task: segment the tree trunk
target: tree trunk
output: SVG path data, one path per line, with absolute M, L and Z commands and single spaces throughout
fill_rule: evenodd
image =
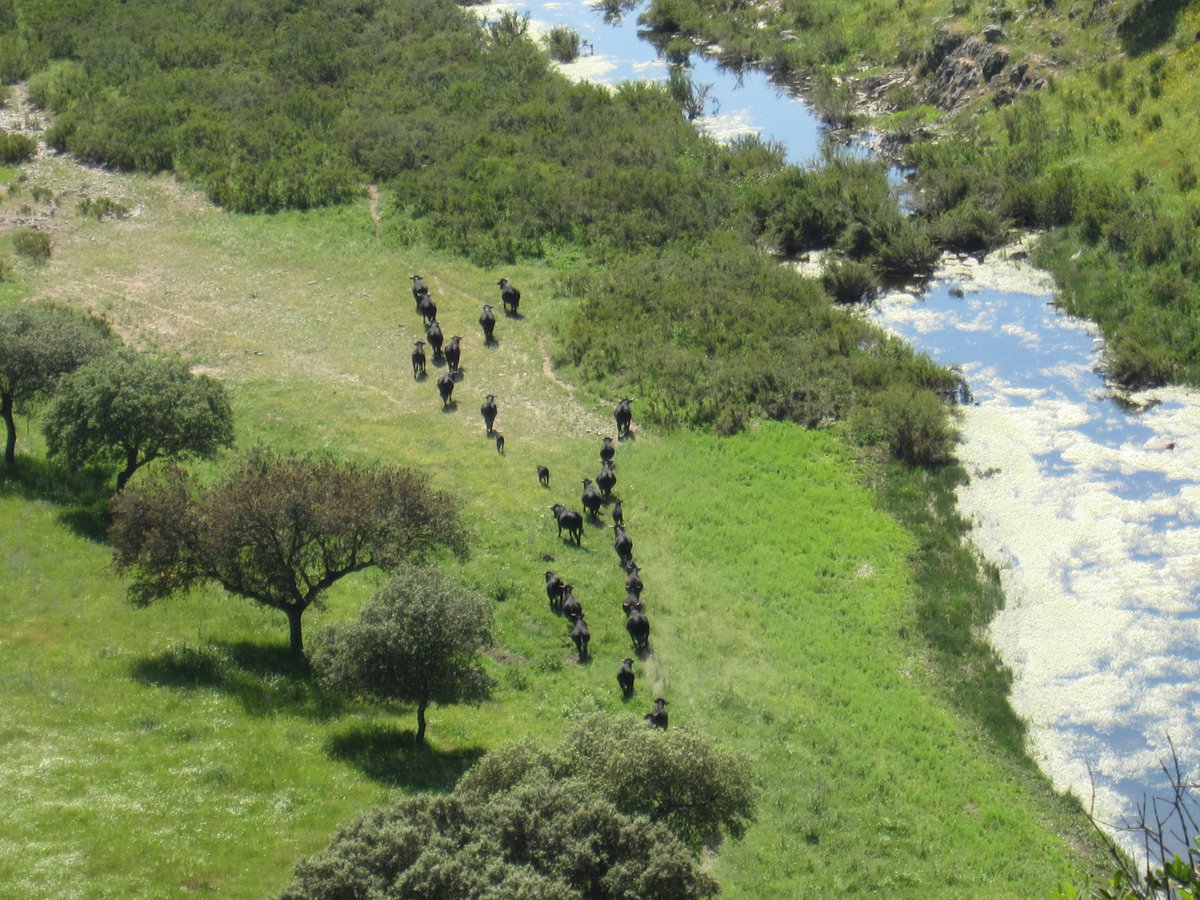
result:
M 418 703 L 417 714 L 418 727 L 416 734 L 416 740 L 418 744 L 423 744 L 425 739 L 426 723 L 425 712 L 426 714 L 427 703 L 424 699 Z
M 126 468 L 118 474 L 117 478 L 116 489 L 117 493 L 120 493 L 129 479 L 138 467 L 137 454 L 136 449 L 126 449 Z
M 289 620 L 290 632 L 290 649 L 295 656 L 300 658 L 304 657 L 301 618 L 306 607 L 296 606 L 290 606 L 283 608 Z
M 7 429 L 7 435 L 4 458 L 5 467 L 11 471 L 15 466 L 15 447 L 17 435 L 16 426 L 13 414 L 13 395 L 5 392 L 0 399 L 0 414 L 3 418 Z

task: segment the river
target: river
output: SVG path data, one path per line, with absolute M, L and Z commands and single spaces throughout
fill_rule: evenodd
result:
M 881 298 L 869 314 L 943 364 L 959 367 L 968 379 L 975 401 L 963 410 L 960 457 L 973 477 L 959 493 L 960 508 L 974 523 L 974 542 L 1001 573 L 1007 604 L 991 625 L 990 639 L 1014 674 L 1012 705 L 1029 725 L 1030 752 L 1057 787 L 1094 800 L 1099 817 L 1113 823 L 1132 818 L 1146 798 L 1169 794 L 1161 763 L 1169 751 L 1168 734 L 1188 768 L 1200 760 L 1197 677 L 1200 673 L 1200 414 L 1200 396 L 1184 389 L 1151 390 L 1120 403 L 1096 371 L 1103 343 L 1094 326 L 1056 311 L 1051 281 L 1026 263 L 1022 251 L 993 253 L 987 260 L 947 256 L 936 277 L 917 292 L 895 291 Z M 692 54 L 690 78 L 710 87 L 709 103 L 696 124 L 719 139 L 753 131 L 785 147 L 788 160 L 802 164 L 816 157 L 823 131 L 802 100 L 780 89 L 761 71 L 730 72 L 705 55 Z M 584 57 L 561 68 L 569 77 L 607 83 L 636 78 L 665 80 L 669 66 L 635 26 L 640 6 L 613 23 L 581 0 L 476 6 L 480 16 L 496 17 L 504 10 L 529 13 L 534 34 L 566 24 L 587 41 Z

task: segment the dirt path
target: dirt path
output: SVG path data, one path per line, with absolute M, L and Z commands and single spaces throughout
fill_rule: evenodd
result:
M 369 198 L 369 208 L 374 224 L 375 234 L 375 238 L 378 243 L 381 239 L 380 193 L 378 187 L 374 184 L 368 184 L 367 187 Z

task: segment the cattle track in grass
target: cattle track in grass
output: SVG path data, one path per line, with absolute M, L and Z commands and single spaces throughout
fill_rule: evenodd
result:
M 499 423 L 508 437 L 504 457 L 488 442 L 488 465 L 528 466 L 531 483 L 540 445 L 613 433 L 609 410 L 582 401 L 576 387 L 558 376 L 538 321 L 547 288 L 535 280 L 524 292 L 520 316 L 498 316 L 495 345 L 485 346 L 477 320 L 484 302 L 499 306 L 495 274 L 444 261 L 433 264 L 406 248 L 387 248 L 382 221 L 388 207 L 378 185 L 367 185 L 363 200 L 340 210 L 261 217 L 230 217 L 193 188 L 169 176 L 125 175 L 86 165 L 46 150 L 39 132 L 39 156 L 25 167 L 30 184 L 51 188 L 53 202 L 32 204 L 38 226 L 50 232 L 55 249 L 49 266 L 33 274 L 36 294 L 106 317 L 128 343 L 183 354 L 200 370 L 225 380 L 237 398 L 259 393 L 261 384 L 292 384 L 315 401 L 295 427 L 320 445 L 389 459 L 388 441 L 356 433 L 352 419 L 391 421 L 402 415 L 457 446 L 471 444 L 482 430 L 472 412 L 484 394 L 495 394 L 501 407 Z M 434 385 L 445 364 L 431 365 L 426 380 L 413 382 L 410 359 L 412 344 L 424 331 L 410 304 L 408 274 L 425 269 L 445 329 L 464 334 L 463 378 L 454 391 L 460 411 L 442 416 Z M 604 610 L 591 626 L 607 689 L 616 691 L 607 657 L 619 662 L 629 651 L 623 622 L 610 613 L 619 599 L 589 587 L 589 597 Z M 121 220 L 90 221 L 75 208 L 75 198 L 108 196 L 130 207 L 131 215 Z M 637 705 L 662 689 L 661 663 L 648 651 L 641 659 Z M 262 426 L 282 422 L 283 415 L 265 404 L 249 415 L 257 422 L 249 441 L 263 439 Z M 20 88 L 5 110 L 40 129 L 47 123 L 26 106 Z M 566 479 L 567 466 L 554 467 Z

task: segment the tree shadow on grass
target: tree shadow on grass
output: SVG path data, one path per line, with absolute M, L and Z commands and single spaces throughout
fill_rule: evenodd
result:
M 156 654 L 135 660 L 131 668 L 133 677 L 144 684 L 185 690 L 200 689 L 216 690 L 236 698 L 249 714 L 263 716 L 282 712 L 321 720 L 335 717 L 343 712 L 347 704 L 345 699 L 325 689 L 312 671 L 306 659 L 295 657 L 287 646 L 266 645 L 249 642 L 213 642 L 198 646 L 178 645 Z
M 482 757 L 484 750 L 479 747 L 460 748 L 450 751 L 443 751 L 425 744 L 417 744 L 414 730 L 401 728 L 394 723 L 367 722 L 353 724 L 332 737 L 327 744 L 327 751 L 331 757 L 354 766 L 371 779 L 389 786 L 401 786 L 421 791 L 445 792 L 453 788 L 463 773 Z
M 62 507 L 58 519 L 79 537 L 99 543 L 104 543 L 111 520 L 108 510 L 108 502 L 112 494 L 112 470 L 91 467 L 71 468 L 40 458 L 19 455 L 14 470 L 0 469 L 0 496 L 11 496 L 30 501 L 48 502 Z

